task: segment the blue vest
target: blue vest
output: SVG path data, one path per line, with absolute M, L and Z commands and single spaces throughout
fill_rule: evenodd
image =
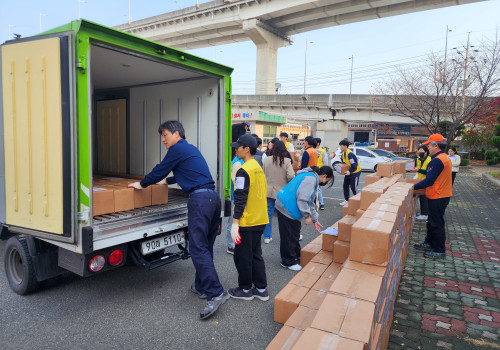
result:
M 287 212 L 296 220 L 300 220 L 303 216 L 298 207 L 297 202 L 296 195 L 297 191 L 305 176 L 311 176 L 316 177 L 311 173 L 301 173 L 296 176 L 281 190 L 277 194 L 277 198 L 279 198 Z M 316 186 L 310 198 L 309 205 L 310 205 L 314 197 L 316 190 Z

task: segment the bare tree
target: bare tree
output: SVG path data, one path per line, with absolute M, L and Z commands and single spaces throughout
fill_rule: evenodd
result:
M 497 36 L 494 40 L 484 41 L 476 47 L 469 45 L 469 40 L 462 50 L 454 50 L 447 60 L 435 53 L 430 54 L 426 64 L 415 69 L 402 67 L 398 67 L 396 73 L 379 85 L 376 91 L 385 106 L 389 108 L 394 114 L 406 116 L 413 119 L 426 128 L 431 133 L 443 132 L 450 143 L 465 125 L 469 124 L 484 107 L 484 102 L 493 97 L 498 95 L 500 90 L 500 43 Z

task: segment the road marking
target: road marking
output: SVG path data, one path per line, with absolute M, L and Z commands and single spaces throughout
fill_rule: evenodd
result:
M 328 199 L 337 200 L 343 201 L 345 199 L 343 198 L 337 198 L 327 197 L 323 196 L 324 199 Z

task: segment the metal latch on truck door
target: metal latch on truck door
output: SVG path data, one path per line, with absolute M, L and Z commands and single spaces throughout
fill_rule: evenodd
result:
M 84 57 L 78 57 L 76 61 L 76 66 L 78 69 L 85 70 L 87 69 L 87 59 Z
M 77 215 L 77 220 L 82 221 L 88 221 L 89 219 L 89 212 L 78 212 Z

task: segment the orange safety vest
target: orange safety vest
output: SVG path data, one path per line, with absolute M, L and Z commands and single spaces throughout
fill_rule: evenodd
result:
M 429 199 L 434 199 L 451 197 L 453 195 L 452 190 L 452 165 L 451 161 L 447 155 L 442 153 L 437 156 L 442 162 L 444 166 L 443 170 L 437 178 L 433 185 L 426 188 L 425 191 L 425 196 Z
M 304 151 L 309 154 L 309 158 L 308 162 L 307 167 L 316 166 L 317 166 L 318 159 L 318 155 L 315 149 L 311 146 L 309 148 Z

